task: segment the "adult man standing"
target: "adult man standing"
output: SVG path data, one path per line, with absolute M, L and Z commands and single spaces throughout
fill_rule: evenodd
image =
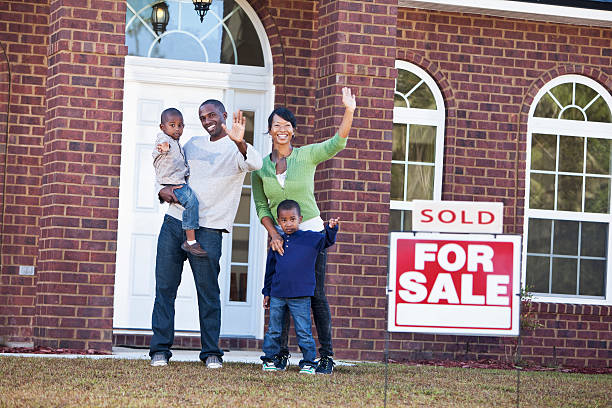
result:
M 182 250 L 181 245 L 185 240 L 181 219 L 182 210 L 173 191 L 177 187 L 167 186 L 159 190 L 159 197 L 170 204 L 158 238 L 155 275 L 156 279 L 156 293 L 152 319 L 153 336 L 150 345 L 151 366 L 165 366 L 172 355 L 170 350 L 174 339 L 174 328 L 175 300 L 185 259 L 189 259 L 196 287 L 202 348 L 199 356 L 208 368 L 221 368 L 223 351 L 218 347 L 221 321 L 220 292 L 218 283 L 219 261 L 221 255 L 222 233 L 230 231 L 238 208 L 244 178 L 247 172 L 259 169 L 262 165 L 261 155 L 250 145 L 244 141 L 245 119 L 240 111 L 233 115 L 233 124 L 230 131 L 225 126 L 227 115 L 224 105 L 220 101 L 210 99 L 201 104 L 199 110 L 200 122 L 210 136 L 194 137 L 186 143 L 183 150 L 190 169 L 189 185 L 196 194 L 199 202 L 199 227 L 196 231 L 196 240 L 207 253 L 208 257 L 196 257 Z

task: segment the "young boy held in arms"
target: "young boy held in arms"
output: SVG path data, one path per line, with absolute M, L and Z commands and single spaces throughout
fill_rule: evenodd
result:
M 270 249 L 267 257 L 264 287 L 262 291 L 264 308 L 270 308 L 269 325 L 264 338 L 263 351 L 265 355 L 261 357 L 264 371 L 281 371 L 287 367 L 279 361 L 280 341 L 285 309 L 288 308 L 293 318 L 299 346 L 304 357 L 300 362 L 300 373 L 315 374 L 316 365 L 315 361 L 316 353 L 315 342 L 311 331 L 310 302 L 315 290 L 315 263 L 318 252 L 334 244 L 338 227 L 338 219 L 330 219 L 324 233 L 311 231 L 300 231 L 298 227 L 302 220 L 299 204 L 292 200 L 284 200 L 277 206 L 278 223 L 283 231 L 284 255 Z
M 189 175 L 189 168 L 179 141 L 184 129 L 183 117 L 180 111 L 174 108 L 168 108 L 162 112 L 160 128 L 163 133 L 158 134 L 152 155 L 158 184 L 165 186 L 172 186 L 175 195 L 184 209 L 182 216 L 182 227 L 186 235 L 186 241 L 181 245 L 182 249 L 196 256 L 205 257 L 207 253 L 196 240 L 194 230 L 199 228 L 199 203 L 196 195 L 187 184 L 186 180 Z

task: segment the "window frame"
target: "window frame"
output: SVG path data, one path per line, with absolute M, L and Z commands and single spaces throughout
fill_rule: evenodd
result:
M 396 60 L 394 68 L 408 71 L 419 77 L 429 88 L 434 98 L 436 105 L 436 109 L 409 108 L 401 107 L 394 107 L 393 114 L 393 124 L 402 124 L 408 126 L 415 125 L 436 126 L 435 147 L 434 173 L 433 200 L 441 200 L 442 189 L 444 139 L 446 114 L 443 96 L 437 84 L 429 74 L 424 70 L 416 65 L 406 61 L 400 60 Z M 390 200 L 390 210 L 396 210 L 411 211 L 413 207 L 412 201 L 394 200 Z M 414 86 L 415 88 L 419 86 L 420 83 Z M 408 143 L 406 147 L 408 151 Z
M 583 75 L 569 74 L 559 76 L 546 83 L 535 96 L 530 108 L 527 125 L 525 175 L 525 196 L 521 279 L 523 289 L 526 284 L 526 277 L 528 230 L 529 219 L 534 218 L 564 221 L 587 222 L 599 222 L 608 224 L 607 264 L 606 269 L 604 294 L 603 298 L 583 295 L 569 295 L 533 293 L 533 301 L 552 303 L 567 303 L 601 305 L 612 305 L 612 243 L 612 188 L 609 200 L 610 209 L 607 214 L 535 209 L 529 209 L 531 168 L 531 147 L 534 134 L 553 134 L 557 136 L 575 136 L 585 138 L 585 143 L 591 138 L 612 139 L 612 123 L 591 122 L 562 119 L 541 118 L 534 116 L 535 110 L 541 99 L 549 91 L 560 84 L 569 83 L 579 83 L 596 90 L 612 110 L 612 96 L 607 89 L 595 81 Z M 555 170 L 556 175 L 561 173 Z M 555 194 L 559 191 L 555 188 Z

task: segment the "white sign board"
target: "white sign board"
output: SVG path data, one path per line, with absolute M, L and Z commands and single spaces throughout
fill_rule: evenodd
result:
M 519 336 L 520 290 L 519 286 L 520 272 L 520 251 L 521 237 L 513 235 L 482 235 L 393 232 L 391 236 L 389 284 L 388 331 L 474 335 Z
M 416 231 L 439 232 L 484 233 L 501 234 L 503 231 L 503 203 L 499 202 L 478 202 L 414 200 L 412 212 L 412 229 Z

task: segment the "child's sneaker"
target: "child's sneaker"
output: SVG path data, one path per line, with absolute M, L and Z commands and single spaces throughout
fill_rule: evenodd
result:
M 262 370 L 265 371 L 273 372 L 274 371 L 279 371 L 279 370 L 276 366 L 274 361 L 264 361 L 262 365 Z
M 207 251 L 206 251 L 202 248 L 198 242 L 190 246 L 186 240 L 181 246 L 181 248 L 187 252 L 188 252 L 195 256 L 202 257 L 206 257 L 208 256 Z
M 305 374 L 314 375 L 315 373 L 315 367 L 311 365 L 306 364 L 300 369 L 299 373 L 301 374 Z
M 334 363 L 332 358 L 328 356 L 323 356 L 325 357 L 321 357 L 317 365 L 316 369 L 316 373 L 319 374 L 332 374 L 335 363 Z
M 280 354 L 276 357 L 275 361 L 275 365 L 278 371 L 285 371 L 287 368 L 289 364 L 289 360 L 290 354 Z

